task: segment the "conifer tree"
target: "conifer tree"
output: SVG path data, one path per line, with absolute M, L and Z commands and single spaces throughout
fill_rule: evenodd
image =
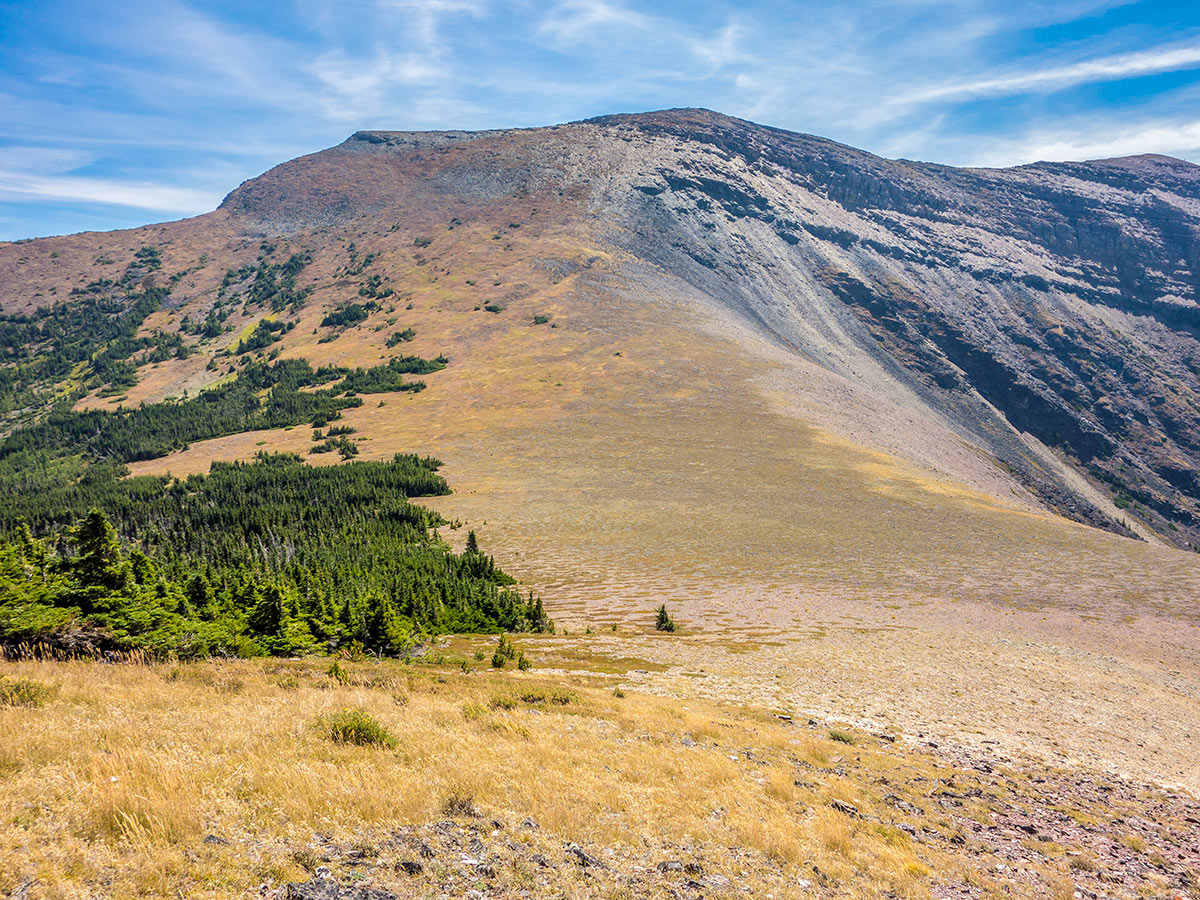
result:
M 123 586 L 125 574 L 121 566 L 121 550 L 115 529 L 105 514 L 94 507 L 84 520 L 75 530 L 74 537 L 79 553 L 72 566 L 81 584 L 87 587 L 101 587 L 113 589 Z
M 282 635 L 286 619 L 284 594 L 277 584 L 269 584 L 262 590 L 260 598 L 251 611 L 247 621 L 247 626 L 252 633 L 265 637 L 277 637 Z

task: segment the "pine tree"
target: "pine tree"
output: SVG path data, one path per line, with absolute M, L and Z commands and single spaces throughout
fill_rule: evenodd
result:
M 656 621 L 655 626 L 656 630 L 670 633 L 676 631 L 676 624 L 668 613 L 664 603 L 656 610 Z
M 81 524 L 76 528 L 73 536 L 80 554 L 72 563 L 73 570 L 82 585 L 88 587 L 118 588 L 124 586 L 126 575 L 121 565 L 121 550 L 115 529 L 105 514 L 94 507 Z
M 285 595 L 278 585 L 269 584 L 262 590 L 260 598 L 251 611 L 247 621 L 247 627 L 253 634 L 266 637 L 282 636 L 286 620 L 285 609 Z
M 468 534 L 466 545 L 464 553 L 467 554 L 474 555 L 479 553 L 479 548 L 475 532 L 471 529 Z

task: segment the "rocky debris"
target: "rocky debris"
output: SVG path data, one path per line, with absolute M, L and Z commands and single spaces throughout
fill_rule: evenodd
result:
M 692 900 L 735 892 L 744 893 L 745 877 L 736 882 L 726 873 L 708 870 L 702 847 L 659 844 L 654 851 L 657 859 L 646 859 L 647 848 L 635 846 L 595 849 L 573 842 L 562 843 L 536 829 L 516 830 L 500 820 L 500 828 L 487 830 L 483 822 L 460 822 L 441 822 L 401 828 L 373 842 L 374 851 L 363 857 L 361 842 L 316 835 L 301 856 L 309 855 L 316 846 L 329 861 L 313 869 L 311 880 L 273 887 L 264 883 L 258 893 L 267 900 L 422 900 L 436 896 L 487 898 L 509 896 L 523 900 L 567 893 L 583 897 L 606 897 L 619 894 L 642 898 L 659 897 Z M 740 848 L 712 848 L 740 867 L 754 871 L 758 884 L 769 884 L 781 892 L 790 884 L 782 864 L 764 855 Z M 421 847 L 429 848 L 430 860 L 419 862 L 413 858 Z
M 599 868 L 601 869 L 606 868 L 605 864 L 595 857 L 588 854 L 578 844 L 572 843 L 568 843 L 565 848 L 565 852 L 569 859 L 584 867 Z
M 897 809 L 912 815 L 923 816 L 925 812 L 918 807 L 900 798 L 893 794 L 886 794 L 883 799 L 888 803 Z
M 830 806 L 837 811 L 856 819 L 859 815 L 859 809 L 852 804 L 838 799 L 835 799 L 830 802 Z
M 396 895 L 390 892 L 375 888 L 342 885 L 331 879 L 317 879 L 306 883 L 292 883 L 287 885 L 283 900 L 396 900 Z
M 1067 864 L 1078 898 L 1111 898 L 1140 896 L 1149 891 L 1152 896 L 1192 896 L 1200 891 L 1200 801 L 1183 793 L 1080 771 L 1060 771 L 1014 763 L 1003 766 L 970 750 L 942 751 L 960 770 L 949 787 L 942 781 L 928 795 L 947 801 L 946 793 L 955 794 L 952 818 L 958 830 L 948 836 L 928 829 L 922 832 L 923 840 L 958 844 L 971 860 L 990 861 L 990 872 L 1032 897 L 1045 896 L 1046 886 L 1035 874 L 1041 867 Z M 976 896 L 968 886 L 942 885 L 933 895 L 941 900 L 957 900 Z

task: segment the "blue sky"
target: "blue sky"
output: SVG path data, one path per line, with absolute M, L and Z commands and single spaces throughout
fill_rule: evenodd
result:
M 288 2 L 143 0 L 0 0 L 0 239 L 130 226 L 208 211 L 235 185 L 286 159 L 340 142 L 356 129 L 487 128 L 551 124 L 605 113 L 701 105 L 762 123 L 826 136 L 885 155 L 967 165 L 1007 165 L 1043 159 L 1076 159 L 1158 152 L 1200 162 L 1200 3 L 1104 0 L 866 0 L 860 3 L 767 1 L 638 3 L 633 0 L 292 0 Z

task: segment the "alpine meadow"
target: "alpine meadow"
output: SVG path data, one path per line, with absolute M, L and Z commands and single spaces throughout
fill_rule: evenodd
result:
M 11 60 L 0 67 L 13 118 L 0 132 L 0 226 L 71 232 L 0 242 L 0 897 L 27 900 L 256 897 L 277 900 L 842 898 L 1200 900 L 1200 167 L 1190 124 L 1122 130 L 1111 123 L 1187 105 L 1200 28 L 1145 1 L 1057 10 L 970 5 L 868 4 L 879 21 L 848 6 L 561 3 L 539 10 L 505 2 L 353 4 L 355 54 L 330 43 L 352 13 L 323 3 L 203 10 L 186 5 L 107 11 L 88 36 L 58 0 L 49 11 L 0 10 Z M 301 145 L 292 105 L 341 143 L 282 162 L 196 210 L 188 178 L 229 179 L 231 158 Z M 620 114 L 623 98 L 697 98 L 785 124 L 832 117 L 883 153 L 690 105 Z M 808 81 L 797 67 L 812 56 L 777 42 L 820 33 L 828 59 Z M 1090 148 L 1136 144 L 1134 153 L 1076 153 L 1066 130 L 1104 121 Z M 969 79 L 947 35 L 1001 55 Z M 183 103 L 185 78 L 212 66 L 211 100 Z M 943 85 L 902 42 L 947 59 Z M 895 82 L 885 103 L 860 80 L 868 70 Z M 931 146 L 965 165 L 908 160 Z M 70 100 L 79 125 L 64 133 L 54 111 Z

